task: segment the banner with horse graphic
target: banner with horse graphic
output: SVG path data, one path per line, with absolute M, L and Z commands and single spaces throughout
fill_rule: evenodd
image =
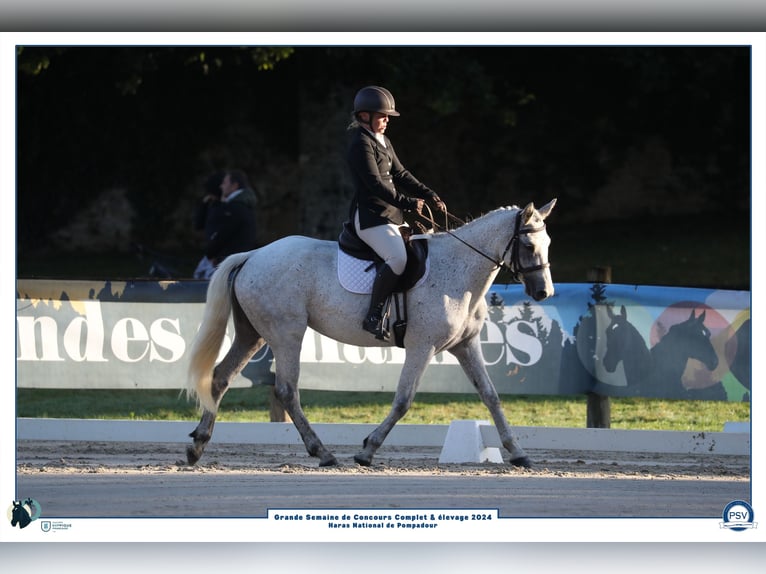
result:
M 487 294 L 488 316 L 481 334 L 481 352 L 497 391 L 502 394 L 569 395 L 593 392 L 608 396 L 633 396 L 687 399 L 749 401 L 751 389 L 750 291 L 597 284 L 556 284 L 556 295 L 542 302 L 533 302 L 519 285 L 494 285 Z M 54 388 L 184 388 L 187 352 L 202 317 L 207 281 L 160 282 L 150 281 L 109 282 L 21 280 L 17 282 L 16 350 L 18 387 Z M 301 350 L 301 388 L 342 391 L 394 391 L 406 350 L 390 346 L 365 348 L 342 344 L 308 329 Z M 454 356 L 443 352 L 432 359 L 418 389 L 423 392 L 475 393 Z M 256 353 L 232 385 L 241 387 L 273 383 L 273 358 L 268 346 Z M 219 357 L 229 349 L 233 332 L 231 325 Z

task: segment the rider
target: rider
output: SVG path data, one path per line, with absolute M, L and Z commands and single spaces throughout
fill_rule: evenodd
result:
M 377 86 L 367 86 L 358 91 L 354 100 L 353 121 L 349 128 L 353 130 L 347 156 L 355 189 L 355 194 L 350 207 L 350 214 L 358 236 L 380 256 L 384 263 L 377 273 L 373 286 L 370 306 L 362 325 L 365 330 L 374 334 L 380 339 L 386 339 L 388 334 L 383 327 L 383 308 L 406 266 L 407 255 L 400 228 L 407 225 L 402 213 L 414 211 L 421 214 L 426 199 L 431 200 L 436 208 L 446 213 L 446 206 L 436 193 L 417 179 L 401 164 L 390 141 L 384 134 L 391 116 L 399 116 L 393 96 L 387 89 Z M 401 190 L 408 192 L 413 198 L 403 194 Z

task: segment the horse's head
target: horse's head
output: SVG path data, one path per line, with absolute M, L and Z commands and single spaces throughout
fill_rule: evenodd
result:
M 701 361 L 708 370 L 712 371 L 716 369 L 719 361 L 718 356 L 710 340 L 711 334 L 710 330 L 704 325 L 706 311 L 704 311 L 697 317 L 693 308 L 688 319 L 670 327 L 668 335 L 672 334 L 676 336 L 684 342 L 684 346 L 688 349 L 689 357 Z
M 619 314 L 614 314 L 612 305 L 607 304 L 606 309 L 610 322 L 605 331 L 606 349 L 602 359 L 602 364 L 607 372 L 614 373 L 617 369 L 618 364 L 622 361 L 626 382 L 630 385 L 644 380 L 650 373 L 653 366 L 650 352 L 643 337 L 638 330 L 628 319 L 626 307 L 622 305 Z
M 611 373 L 615 371 L 619 362 L 623 359 L 625 350 L 627 329 L 627 312 L 625 306 L 621 306 L 621 310 L 619 315 L 614 314 L 611 305 L 607 305 L 606 308 L 610 323 L 606 329 L 606 351 L 602 360 L 602 363 L 607 372 Z
M 556 203 L 556 198 L 538 210 L 531 202 L 518 213 L 515 231 L 504 256 L 510 251 L 510 267 L 512 272 L 524 285 L 526 294 L 538 302 L 553 295 L 554 291 L 548 256 L 548 252 L 551 241 L 547 233 L 544 221 L 549 215 Z

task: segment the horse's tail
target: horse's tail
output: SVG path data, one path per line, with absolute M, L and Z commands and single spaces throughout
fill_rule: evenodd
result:
M 213 369 L 223 340 L 232 306 L 229 280 L 231 272 L 246 260 L 250 253 L 246 252 L 231 255 L 222 262 L 213 275 L 208 286 L 203 320 L 192 344 L 189 363 L 187 383 L 187 397 L 197 397 L 198 404 L 206 410 L 213 413 L 217 413 L 217 400 L 213 397 L 212 388 Z

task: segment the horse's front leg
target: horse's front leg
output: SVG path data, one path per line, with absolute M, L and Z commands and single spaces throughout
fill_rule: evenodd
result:
M 530 461 L 523 449 L 514 437 L 509 424 L 502 409 L 499 397 L 486 369 L 479 345 L 478 335 L 463 341 L 449 350 L 458 360 L 467 376 L 477 390 L 480 397 L 489 410 L 499 434 L 502 443 L 511 455 L 510 461 L 512 465 L 527 468 L 531 466 Z
M 354 456 L 354 460 L 360 465 L 369 467 L 376 452 L 395 425 L 407 412 L 411 406 L 415 396 L 419 382 L 428 364 L 433 356 L 433 350 L 421 350 L 415 351 L 408 349 L 407 354 L 390 412 L 385 419 L 363 442 L 363 450 Z

